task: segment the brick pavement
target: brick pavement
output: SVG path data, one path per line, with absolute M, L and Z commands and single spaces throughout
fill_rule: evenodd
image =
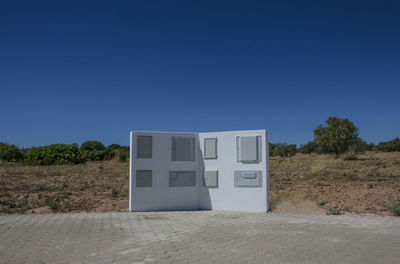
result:
M 207 211 L 187 211 L 183 212 L 109 213 L 58 214 L 40 215 L 0 216 L 0 263 L 400 263 L 400 218 L 372 216 L 329 216 L 295 215 Z

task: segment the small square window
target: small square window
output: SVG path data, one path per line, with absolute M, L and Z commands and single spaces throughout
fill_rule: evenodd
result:
M 152 157 L 152 136 L 137 136 L 137 158 L 140 159 L 151 159 Z
M 195 159 L 195 138 L 193 137 L 172 137 L 172 161 L 194 161 Z
M 217 188 L 218 186 L 218 171 L 210 171 L 206 170 L 204 171 L 203 180 L 203 185 L 207 187 L 212 187 Z
M 204 141 L 204 158 L 207 159 L 217 159 L 217 138 L 205 138 Z
M 137 170 L 136 173 L 136 187 L 152 187 L 152 171 L 150 170 Z

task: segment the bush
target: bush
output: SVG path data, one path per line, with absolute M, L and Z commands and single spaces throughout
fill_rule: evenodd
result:
M 124 149 L 126 148 L 121 148 L 117 150 L 116 149 L 115 155 L 121 163 L 122 162 L 126 162 L 128 159 L 130 154 L 129 150 Z
M 95 161 L 111 159 L 113 156 L 114 152 L 110 149 L 106 149 L 104 145 L 100 142 L 96 141 L 86 141 L 81 145 L 80 150 L 83 156 L 88 160 Z
M 112 144 L 106 147 L 108 148 L 105 149 L 112 151 L 118 150 L 118 149 L 122 147 L 118 144 Z
M 339 209 L 336 207 L 328 207 L 326 210 L 326 215 L 340 215 L 342 214 L 340 210 L 341 209 Z
M 390 141 L 385 142 L 381 142 L 376 146 L 376 150 L 385 152 L 389 152 L 400 151 L 400 139 L 398 138 L 396 138 Z
M 299 152 L 305 154 L 309 154 L 314 152 L 318 152 L 318 147 L 316 143 L 312 141 L 311 141 L 304 145 L 301 145 L 299 149 Z
M 126 162 L 128 158 L 128 153 L 126 152 L 120 152 L 118 158 L 120 162 Z
M 0 143 L 0 160 L 5 161 L 22 161 L 24 158 L 24 152 L 14 145 L 10 145 L 5 143 Z
M 400 216 L 400 203 L 397 203 L 393 201 L 391 204 L 387 204 L 386 206 L 386 210 L 392 214 L 394 216 Z
M 34 147 L 29 150 L 27 154 L 27 164 L 32 165 L 62 165 L 77 164 L 84 163 L 85 159 L 80 152 L 77 146 L 73 144 L 74 145 L 58 144 L 48 145 L 50 146 L 38 147 Z
M 352 153 L 350 153 L 346 154 L 343 158 L 343 160 L 347 161 L 356 160 L 358 159 L 356 155 Z
M 297 149 L 295 144 L 288 145 L 287 143 L 279 143 L 275 144 L 269 143 L 269 150 L 270 156 L 274 156 L 287 157 L 293 156 L 297 153 Z
M 129 152 L 130 151 L 130 147 L 128 146 L 120 146 L 119 150 L 121 150 Z

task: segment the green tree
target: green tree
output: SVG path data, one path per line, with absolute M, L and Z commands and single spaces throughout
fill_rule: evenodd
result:
M 270 143 L 269 148 L 269 150 L 270 156 L 274 156 L 287 157 L 294 156 L 297 152 L 297 148 L 295 144 L 288 145 L 287 143 L 280 143 L 274 144 Z
M 107 159 L 111 159 L 113 155 L 113 151 L 109 149 L 106 149 L 104 145 L 100 142 L 96 141 L 86 141 L 81 145 L 80 150 L 87 160 L 95 161 Z
M 268 143 L 269 151 L 269 156 L 275 156 L 273 154 L 274 152 L 275 144 L 271 143 Z
M 73 144 L 72 145 L 60 144 L 52 144 L 52 145 L 40 147 L 33 147 L 28 151 L 27 156 L 27 164 L 32 165 L 62 165 L 77 164 L 84 163 L 85 159 L 80 152 L 77 146 Z
M 303 145 L 300 146 L 299 151 L 301 153 L 305 154 L 309 154 L 314 152 L 318 152 L 318 147 L 316 143 L 312 141 L 309 141 L 307 144 Z
M 400 151 L 400 139 L 398 138 L 396 138 L 390 141 L 384 142 L 380 142 L 376 147 L 377 150 L 380 151 L 387 152 Z
M 0 160 L 5 161 L 22 161 L 24 158 L 24 152 L 14 145 L 10 145 L 5 143 L 1 143 L 0 141 Z
M 357 145 L 358 139 L 358 129 L 351 121 L 346 118 L 342 119 L 337 117 L 329 117 L 325 122 L 327 126 L 320 125 L 315 128 L 314 133 L 314 140 L 321 152 L 326 153 L 338 155 L 347 152 L 351 148 Z
M 120 148 L 121 146 L 118 144 L 112 144 L 106 147 L 108 148 L 105 149 L 109 150 L 114 151 Z

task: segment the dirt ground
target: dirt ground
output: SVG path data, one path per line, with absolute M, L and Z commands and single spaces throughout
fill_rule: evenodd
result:
M 394 203 L 400 204 L 400 153 L 381 153 L 369 152 L 363 155 L 359 155 L 357 160 L 346 160 L 325 155 L 307 154 L 301 154 L 288 158 L 270 158 L 271 200 L 272 210 L 277 212 L 288 213 L 329 214 L 368 214 L 387 215 L 391 213 L 387 211 L 386 205 Z
M 17 163 L 4 163 L 0 164 L 0 213 L 6 214 L 13 213 L 38 213 L 61 212 L 96 212 L 119 211 L 126 211 L 128 207 L 129 182 L 129 164 L 120 162 L 115 160 L 109 161 L 89 162 L 79 165 L 51 166 L 23 166 Z
M 307 154 L 298 154 L 294 157 L 284 158 L 274 157 L 270 158 L 271 200 L 272 210 L 282 213 L 323 214 L 366 214 L 389 215 L 386 205 L 394 202 L 400 204 L 400 153 L 380 153 L 370 152 L 359 156 L 357 160 L 346 160 L 326 155 Z M 0 214 L 66 212 L 95 212 L 126 211 L 128 207 L 128 198 L 129 164 L 113 160 L 112 161 L 90 162 L 81 165 L 59 166 L 23 166 L 18 163 L 0 163 Z

